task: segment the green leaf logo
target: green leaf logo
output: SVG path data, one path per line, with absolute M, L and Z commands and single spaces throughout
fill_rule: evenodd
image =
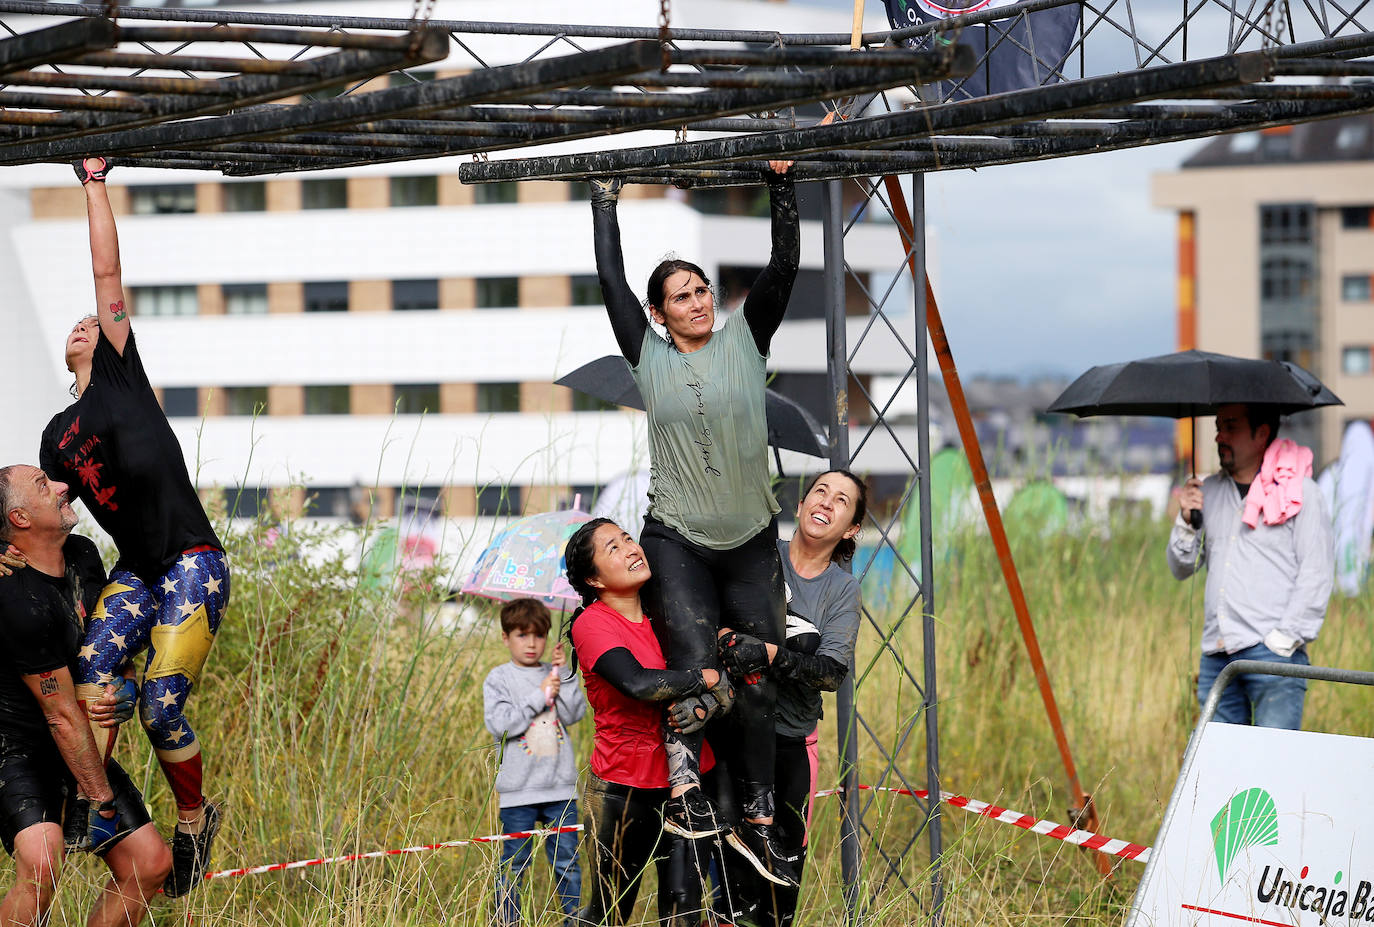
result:
M 1250 846 L 1272 846 L 1278 844 L 1277 810 L 1272 797 L 1262 788 L 1253 788 L 1235 795 L 1221 808 L 1211 822 L 1214 850 L 1220 879 L 1224 882 L 1227 870 L 1237 855 Z

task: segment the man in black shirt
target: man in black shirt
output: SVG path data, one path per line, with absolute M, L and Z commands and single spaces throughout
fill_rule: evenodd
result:
M 66 484 L 49 480 L 36 466 L 16 465 L 0 469 L 0 548 L 12 543 L 22 554 L 28 566 L 0 579 L 0 841 L 15 860 L 16 882 L 0 903 L 0 925 L 43 923 L 52 903 L 63 856 L 64 816 L 68 841 L 99 854 L 112 872 L 87 922 L 93 925 L 136 925 L 146 914 L 148 901 L 161 886 L 172 864 L 169 849 L 150 821 L 138 790 L 115 761 L 103 766 L 85 711 L 76 699 L 73 680 L 86 620 L 106 578 L 97 550 L 87 538 L 69 535 L 77 520 L 69 504 Z M 92 715 L 112 722 L 113 686 L 104 702 L 93 706 Z

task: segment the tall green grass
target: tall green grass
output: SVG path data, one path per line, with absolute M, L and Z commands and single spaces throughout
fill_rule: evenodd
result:
M 496 832 L 495 751 L 482 723 L 482 680 L 489 669 L 507 658 L 491 611 L 469 627 L 440 627 L 432 619 L 445 578 L 419 575 L 391 587 L 361 582 L 341 551 L 357 545 L 353 529 L 313 528 L 301 522 L 269 546 L 263 526 L 225 532 L 234 571 L 232 604 L 188 712 L 205 746 L 207 791 L 227 809 L 213 866 L 226 868 L 419 844 Z M 1077 534 L 1012 537 L 1020 570 L 1084 786 L 1094 794 L 1106 835 L 1151 843 L 1197 708 L 1193 692 L 1203 579 L 1176 583 L 1163 561 L 1167 524 L 1136 519 Z M 957 542 L 935 572 L 941 771 L 945 789 L 1064 822 L 1070 797 L 995 558 L 987 541 L 972 533 Z M 395 925 L 486 922 L 498 847 L 482 845 L 211 882 L 183 901 L 156 903 L 154 922 L 238 925 Z M 943 817 L 948 924 L 1118 923 L 1143 867 L 1126 861 L 1104 882 L 1085 852 L 947 807 Z M 925 787 L 921 697 L 893 659 L 894 651 L 919 668 L 921 616 L 900 614 L 881 592 L 866 602 L 877 626 L 891 634 L 891 650 L 879 646 L 879 631 L 866 624 L 859 649 L 860 706 L 876 740 L 861 734 L 861 780 L 875 782 L 884 765 L 876 744 L 893 753 L 914 786 Z M 801 923 L 839 924 L 843 919 L 836 799 L 819 799 L 803 897 Z M 923 837 L 899 871 L 918 890 L 914 899 L 868 850 L 862 898 L 869 924 L 917 924 L 925 917 L 929 861 Z M 1313 663 L 1367 668 L 1372 655 L 1368 599 L 1335 599 L 1322 638 L 1312 649 Z M 1374 693 L 1317 683 L 1309 693 L 1307 728 L 1371 735 Z M 174 816 L 171 798 L 141 731 L 126 727 L 116 754 L 140 783 L 163 829 Z M 908 797 L 866 794 L 867 822 L 887 849 L 910 841 L 921 815 Z M 102 871 L 93 859 L 70 864 L 53 923 L 81 923 Z M 531 924 L 560 923 L 547 866 L 537 858 L 526 895 Z M 837 762 L 832 702 L 822 732 L 822 786 L 835 784 Z M 592 739 L 589 719 L 572 730 L 584 762 Z M 652 874 L 641 892 L 640 917 L 651 921 Z

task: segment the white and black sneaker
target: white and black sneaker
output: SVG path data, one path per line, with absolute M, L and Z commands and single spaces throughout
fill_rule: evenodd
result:
M 679 797 L 668 799 L 664 807 L 663 831 L 689 839 L 699 839 L 718 835 L 723 829 L 719 823 L 716 808 L 699 787 L 693 787 Z
M 786 854 L 779 845 L 773 825 L 746 821 L 741 822 L 726 834 L 726 842 L 746 859 L 762 878 L 776 885 L 788 887 L 797 887 L 799 883 L 796 875 L 798 856 Z

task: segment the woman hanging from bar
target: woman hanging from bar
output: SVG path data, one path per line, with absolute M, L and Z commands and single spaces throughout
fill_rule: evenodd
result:
M 592 181 L 595 254 L 601 288 L 617 343 L 629 363 L 648 410 L 651 466 L 650 504 L 640 541 L 655 573 L 644 592 L 649 613 L 660 624 L 670 670 L 696 670 L 719 667 L 717 631 L 726 626 L 768 645 L 782 641 L 784 605 L 775 516 L 780 509 L 771 491 L 765 412 L 765 367 L 771 339 L 783 319 L 799 262 L 799 223 L 789 162 L 776 161 L 764 175 L 771 197 L 772 256 L 738 311 L 717 331 L 714 297 L 706 272 L 688 260 L 663 260 L 650 276 L 644 304 L 633 295 L 625 276 L 617 211 L 619 178 Z M 773 796 L 775 680 L 763 670 L 763 655 L 727 636 L 719 644 L 738 671 L 736 708 L 729 719 L 732 749 L 729 764 L 743 820 L 726 831 L 726 840 L 764 877 L 776 884 L 795 884 L 789 860 L 775 841 Z M 702 735 L 670 735 L 668 749 L 672 794 L 663 825 L 669 832 L 699 836 L 724 830 L 698 785 Z M 650 320 L 663 327 L 663 336 L 651 327 Z
M 837 690 L 851 667 L 860 621 L 860 582 L 842 567 L 854 556 L 857 535 L 867 512 L 867 487 L 861 479 L 847 470 L 830 470 L 814 478 L 797 505 L 797 526 L 790 542 L 779 542 L 787 599 L 786 637 L 783 645 L 765 644 L 770 673 L 778 680 L 776 728 L 776 831 L 784 852 L 797 857 L 796 871 L 799 883 L 805 859 L 812 801 L 818 785 L 818 722 L 822 715 L 822 693 Z M 770 886 L 736 867 L 728 867 L 736 901 L 731 919 L 767 927 L 786 927 L 794 922 L 799 894 L 798 888 Z
M 103 684 L 132 673 L 132 657 L 147 649 L 139 702 L 140 716 L 176 802 L 178 818 L 173 840 L 173 870 L 163 889 L 172 898 L 187 893 L 202 881 L 221 816 L 203 796 L 201 744 L 182 709 L 201 671 L 229 600 L 230 580 L 227 558 L 188 474 L 181 449 L 145 373 L 125 306 L 116 225 L 104 181 L 111 165 L 103 158 L 88 158 L 74 165 L 85 192 L 97 313 L 79 320 L 66 338 L 67 367 L 75 374 L 74 402 L 53 418 L 43 433 L 39 463 L 49 476 L 71 484 L 93 518 L 113 539 L 120 555 L 87 626 L 76 695 L 89 704 L 100 697 Z M 93 727 L 107 757 L 114 741 L 111 728 Z

